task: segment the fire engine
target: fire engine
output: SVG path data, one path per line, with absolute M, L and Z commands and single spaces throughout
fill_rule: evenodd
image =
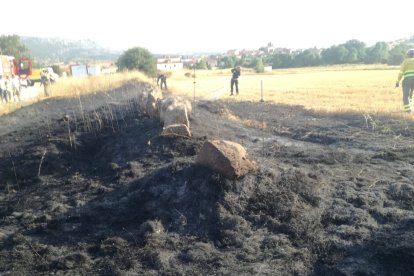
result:
M 28 79 L 29 77 L 32 73 L 32 62 L 30 58 L 24 57 L 23 57 L 17 62 L 13 56 L 1 55 L 0 56 L 0 75 L 4 77 L 11 77 L 11 75 L 18 75 L 23 82 L 26 82 L 26 85 L 30 85 L 30 80 Z

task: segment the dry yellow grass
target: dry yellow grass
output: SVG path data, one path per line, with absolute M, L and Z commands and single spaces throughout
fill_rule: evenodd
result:
M 261 81 L 263 84 L 264 100 L 276 103 L 292 105 L 300 105 L 321 112 L 359 112 L 376 114 L 380 113 L 395 114 L 406 116 L 402 111 L 402 94 L 401 89 L 394 89 L 395 82 L 398 72 L 398 67 L 393 67 L 382 65 L 367 66 L 363 65 L 354 65 L 352 66 L 338 66 L 306 68 L 275 70 L 271 73 L 263 74 L 256 74 L 250 71 L 242 71 L 242 75 L 239 80 L 240 95 L 236 97 L 229 97 L 231 70 L 201 71 L 196 71 L 196 98 L 211 99 L 243 100 L 259 101 L 261 97 Z M 176 72 L 168 79 L 168 86 L 173 93 L 193 97 L 194 89 L 193 78 L 184 77 L 185 72 Z
M 121 87 L 127 83 L 131 81 L 142 81 L 149 82 L 150 80 L 143 74 L 134 70 L 133 72 L 123 72 L 114 74 L 89 77 L 71 78 L 61 79 L 52 86 L 52 97 L 75 97 L 88 94 L 101 92 L 105 92 L 113 90 Z
M 140 72 L 135 71 L 131 72 L 124 72 L 113 74 L 90 77 L 68 78 L 63 78 L 61 79 L 51 86 L 51 97 L 62 97 L 66 98 L 73 97 L 77 97 L 88 94 L 110 91 L 121 87 L 127 83 L 133 81 L 139 81 L 150 82 L 150 79 Z M 30 100 L 16 103 L 15 102 L 4 104 L 0 104 L 0 115 L 6 114 L 14 111 L 20 108 L 34 103 L 44 99 L 43 94 L 43 88 L 37 85 L 35 86 L 39 91 L 39 95 Z
M 299 68 L 274 70 L 270 73 L 257 74 L 250 70 L 243 70 L 240 79 L 240 95 L 236 97 L 229 97 L 231 70 L 214 70 L 196 71 L 196 99 L 222 99 L 236 101 L 259 101 L 261 97 L 261 81 L 263 85 L 264 101 L 290 105 L 300 105 L 321 112 L 357 112 L 374 114 L 385 113 L 410 118 L 411 116 L 402 112 L 402 94 L 401 89 L 395 89 L 394 85 L 399 68 L 381 65 L 368 66 L 364 65 L 348 65 L 346 66 L 333 66 L 309 68 Z M 53 85 L 52 97 L 76 97 L 86 94 L 112 90 L 120 87 L 131 81 L 139 81 L 152 82 L 144 74 L 137 72 L 125 72 L 111 75 L 83 78 L 72 78 L 62 79 Z M 172 74 L 168 79 L 168 87 L 172 93 L 192 98 L 194 90 L 193 78 L 184 76 L 188 72 L 192 75 L 193 71 L 179 71 Z M 10 112 L 22 106 L 21 103 L 0 105 L 0 114 Z M 32 104 L 27 101 L 24 105 Z M 42 99 L 40 98 L 32 101 L 34 102 Z

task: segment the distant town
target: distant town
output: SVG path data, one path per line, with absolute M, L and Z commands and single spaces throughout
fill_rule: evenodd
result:
M 195 69 L 200 70 L 231 68 L 235 66 L 239 66 L 252 69 L 259 73 L 281 68 L 292 68 L 327 65 L 350 64 L 379 64 L 398 65 L 403 61 L 406 50 L 414 46 L 414 35 L 413 37 L 387 42 L 378 42 L 373 45 L 367 45 L 361 41 L 353 39 L 338 45 L 333 45 L 325 49 L 321 48 L 294 49 L 276 46 L 271 42 L 265 44 L 257 49 L 230 49 L 226 51 L 202 54 L 198 53 L 168 54 L 167 55 L 152 53 L 152 57 L 156 57 L 156 70 L 161 71 L 171 71 Z M 68 75 L 77 76 L 107 74 L 114 73 L 120 68 L 119 59 L 124 53 L 103 48 L 89 40 L 71 41 L 53 38 L 22 37 L 22 41 L 32 59 L 34 68 L 52 67 L 56 73 L 63 76 Z M 18 36 L 11 36 L 14 40 L 18 41 Z M 11 38 L 4 37 L 6 40 Z
M 179 55 L 157 56 L 157 70 L 165 70 L 169 71 L 180 70 L 187 68 L 194 68 L 195 65 L 203 61 L 207 67 L 203 69 L 215 69 L 225 67 L 223 63 L 229 58 L 233 58 L 242 59 L 245 64 L 250 63 L 256 58 L 261 58 L 269 55 L 278 53 L 281 54 L 294 54 L 297 52 L 301 52 L 301 50 L 294 50 L 287 48 L 278 48 L 274 47 L 273 43 L 269 42 L 267 45 L 255 50 L 245 49 L 240 50 L 238 49 L 229 49 L 226 53 L 222 54 L 206 55 Z

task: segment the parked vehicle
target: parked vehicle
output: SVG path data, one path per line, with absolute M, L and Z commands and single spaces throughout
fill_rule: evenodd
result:
M 30 58 L 24 57 L 22 57 L 17 63 L 13 56 L 1 55 L 0 56 L 0 75 L 6 77 L 6 76 L 10 77 L 13 75 L 18 75 L 22 83 L 22 85 L 26 85 L 24 86 L 30 85 L 30 81 L 29 79 L 32 74 L 32 62 Z
M 33 68 L 32 73 L 29 78 L 30 81 L 30 85 L 32 85 L 37 82 L 41 82 L 41 78 L 42 74 L 47 74 L 52 84 L 53 83 L 58 80 L 59 76 L 54 72 L 52 67 L 43 67 L 45 68 L 38 69 L 34 69 Z

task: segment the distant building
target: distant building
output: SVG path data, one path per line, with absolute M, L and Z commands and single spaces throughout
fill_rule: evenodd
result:
M 282 54 L 291 54 L 292 50 L 288 48 L 275 48 L 273 52 L 275 53 Z
M 205 59 L 206 63 L 210 66 L 211 69 L 216 69 L 218 66 L 218 58 L 216 57 L 212 58 L 214 57 L 210 57 Z
M 227 53 L 228 56 L 239 56 L 240 54 L 240 50 L 234 49 L 230 50 L 228 50 Z
M 266 54 L 270 54 L 273 53 L 273 52 L 275 48 L 274 49 L 273 43 L 269 42 L 265 48 L 264 46 L 264 51 Z
M 183 63 L 181 59 L 182 58 L 173 58 L 167 57 L 169 58 L 158 58 L 157 61 L 157 70 L 166 71 L 182 70 L 183 68 Z
M 92 76 L 96 76 L 101 74 L 102 73 L 101 66 L 99 65 L 88 65 L 87 69 L 88 73 L 88 75 Z
M 272 66 L 265 66 L 264 68 L 264 72 L 272 72 Z
M 72 77 L 80 77 L 87 76 L 88 74 L 87 65 L 85 64 L 77 64 L 75 65 L 70 65 L 70 68 Z

